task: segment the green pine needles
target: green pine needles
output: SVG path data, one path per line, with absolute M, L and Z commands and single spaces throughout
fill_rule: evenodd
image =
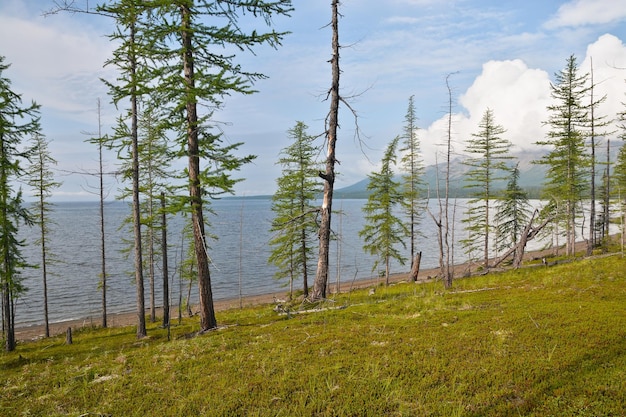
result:
M 16 191 L 14 187 L 15 180 L 24 174 L 21 162 L 28 161 L 33 151 L 23 149 L 21 145 L 29 135 L 37 134 L 40 130 L 39 117 L 39 106 L 34 102 L 27 106 L 22 106 L 21 96 L 11 90 L 11 81 L 2 75 L 10 66 L 4 63 L 5 58 L 0 55 L 0 231 L 0 288 L 2 299 L 3 334 L 6 352 L 14 350 L 16 345 L 15 336 L 15 301 L 22 292 L 26 290 L 22 283 L 20 271 L 28 265 L 22 254 L 23 241 L 18 238 L 19 223 L 32 224 L 33 220 L 31 215 L 23 205 L 21 189 Z
M 308 287 L 309 263 L 314 257 L 318 226 L 316 222 L 317 210 L 314 201 L 321 191 L 320 183 L 316 180 L 320 165 L 314 161 L 318 151 L 313 143 L 315 138 L 306 134 L 307 126 L 302 122 L 297 122 L 295 126 L 287 132 L 293 143 L 289 146 L 283 149 L 278 163 L 282 166 L 282 174 L 277 180 L 277 190 L 272 199 L 272 210 L 275 215 L 271 229 L 273 235 L 270 244 L 272 251 L 268 261 L 278 267 L 275 276 L 278 279 L 288 278 L 290 288 L 289 297 L 293 297 L 293 282 L 298 277 L 302 278 L 304 298 L 309 295 Z
M 398 249 L 398 245 L 406 247 L 405 238 L 409 235 L 409 231 L 403 219 L 398 216 L 396 208 L 400 207 L 404 199 L 402 191 L 402 184 L 394 179 L 393 167 L 396 163 L 396 151 L 400 138 L 396 137 L 389 143 L 382 159 L 381 170 L 368 175 L 370 181 L 367 188 L 370 192 L 367 202 L 363 207 L 366 223 L 358 235 L 363 238 L 364 244 L 363 249 L 368 253 L 377 257 L 371 271 L 376 271 L 380 264 L 384 264 L 384 271 L 380 274 L 384 276 L 387 285 L 389 281 L 390 265 L 392 258 L 404 266 L 406 259 Z
M 475 253 L 481 253 L 481 258 L 484 268 L 488 268 L 491 245 L 491 238 L 494 227 L 491 219 L 492 203 L 496 196 L 493 186 L 495 181 L 505 179 L 509 169 L 507 162 L 512 159 L 510 155 L 511 142 L 501 136 L 506 132 L 504 128 L 496 123 L 492 110 L 487 108 L 479 125 L 478 133 L 473 134 L 467 145 L 466 150 L 472 156 L 463 163 L 470 168 L 466 175 L 466 187 L 471 189 L 472 198 L 469 202 L 466 216 L 463 220 L 468 237 L 461 241 L 470 259 L 476 259 Z

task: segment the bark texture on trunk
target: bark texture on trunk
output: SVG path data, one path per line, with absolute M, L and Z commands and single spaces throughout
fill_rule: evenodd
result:
M 187 4 L 180 7 L 182 19 L 183 68 L 185 82 L 188 93 L 186 105 L 187 129 L 187 140 L 189 164 L 189 187 L 196 259 L 197 259 L 200 312 L 200 323 L 201 331 L 217 328 L 212 294 L 208 255 L 206 251 L 206 237 L 204 225 L 202 190 L 200 179 L 200 167 L 197 103 L 194 97 L 194 63 L 191 24 L 191 10 Z
M 132 151 L 132 198 L 134 241 L 134 259 L 136 294 L 137 316 L 138 321 L 137 328 L 137 338 L 141 338 L 147 336 L 145 317 L 145 301 L 143 275 L 142 246 L 141 233 L 141 223 L 139 189 L 138 123 L 138 103 L 136 83 L 131 86 L 131 129 Z M 129 57 L 131 68 L 131 80 L 137 80 L 136 71 L 137 64 L 134 52 Z M 133 24 L 130 35 L 131 45 L 134 45 L 135 33 L 135 28 Z
M 169 282 L 168 258 L 167 229 L 167 222 L 165 193 L 162 192 L 160 197 L 161 201 L 162 217 L 161 221 L 162 225 L 162 237 L 161 241 L 162 249 L 162 255 L 163 293 L 163 328 L 169 328 L 170 324 Z
M 338 0 L 332 0 L 332 57 L 330 61 L 332 68 L 332 84 L 329 92 L 330 100 L 330 109 L 326 134 L 327 146 L 327 153 L 325 173 L 320 173 L 320 177 L 324 180 L 324 192 L 321 210 L 321 221 L 319 233 L 319 255 L 315 280 L 310 300 L 323 300 L 326 296 L 328 277 L 332 204 L 335 176 L 335 165 L 336 161 L 335 152 L 338 126 L 339 92 L 339 80 L 340 76 L 339 61 L 338 16 Z
M 422 254 L 421 250 L 415 256 L 412 263 L 410 275 L 410 281 L 415 282 L 417 281 L 418 275 L 419 273 Z

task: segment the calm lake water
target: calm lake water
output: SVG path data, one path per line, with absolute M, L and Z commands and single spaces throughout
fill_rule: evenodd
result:
M 271 249 L 268 243 L 271 238 L 270 227 L 273 216 L 270 199 L 219 199 L 211 204 L 216 214 L 209 217 L 212 226 L 206 230 L 219 237 L 211 243 L 210 254 L 212 261 L 212 287 L 215 300 L 235 298 L 241 295 L 256 295 L 285 290 L 288 282 L 274 280 L 275 268 L 267 263 Z M 97 324 L 101 316 L 101 291 L 97 288 L 101 269 L 100 246 L 99 206 L 98 202 L 56 203 L 51 218 L 55 223 L 51 226 L 50 249 L 57 261 L 49 266 L 48 283 L 49 317 L 51 322 L 80 318 L 92 319 Z M 120 227 L 130 212 L 128 203 L 112 202 L 105 205 L 106 250 L 107 254 L 107 309 L 109 313 L 134 311 L 135 293 L 132 256 L 125 254 L 133 235 L 128 226 Z M 338 278 L 343 282 L 372 277 L 374 258 L 364 253 L 358 233 L 363 228 L 364 220 L 361 209 L 366 200 L 337 200 L 333 202 L 333 209 L 343 212 L 333 216 L 333 229 L 339 238 L 331 244 L 329 283 L 334 284 Z M 28 291 L 19 298 L 16 308 L 16 323 L 18 327 L 43 323 L 43 297 L 41 269 L 26 269 L 23 275 Z M 183 220 L 179 218 L 168 218 L 168 230 L 171 303 L 177 306 L 181 290 L 185 299 L 188 285 L 180 283 L 178 270 L 181 254 Z M 431 218 L 425 213 L 421 228 L 424 237 L 420 239 L 417 250 L 423 252 L 421 268 L 437 267 L 438 252 L 435 226 Z M 31 263 L 39 264 L 40 250 L 35 244 L 37 229 L 26 229 L 20 232 L 27 242 L 24 253 Z M 159 269 L 156 279 L 156 306 L 161 305 L 161 273 Z M 455 263 L 465 260 L 460 245 L 456 245 Z M 394 263 L 391 272 L 405 272 L 410 268 Z M 197 289 L 195 283 L 192 287 L 192 302 L 197 301 Z M 457 226 L 456 239 L 463 239 L 462 226 Z M 149 306 L 149 287 L 146 275 L 146 307 Z M 459 220 L 464 209 L 461 203 L 456 213 Z M 310 286 L 314 278 L 315 268 L 311 268 Z M 295 281 L 294 288 L 301 288 L 301 282 Z

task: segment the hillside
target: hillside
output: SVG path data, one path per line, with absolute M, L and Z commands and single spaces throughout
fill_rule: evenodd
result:
M 452 290 L 445 291 L 439 282 L 420 284 L 405 283 L 336 295 L 318 310 L 297 311 L 308 307 L 297 302 L 287 314 L 278 314 L 271 305 L 225 311 L 219 315 L 220 330 L 194 336 L 197 317 L 172 327 L 172 340 L 168 342 L 167 331 L 154 324 L 149 327 L 150 338 L 136 340 L 134 328 L 96 329 L 75 333 L 73 345 L 65 345 L 63 336 L 19 345 L 17 351 L 0 355 L 0 369 L 3 375 L 0 415 L 43 415 L 170 416 L 193 415 L 230 416 L 350 416 L 411 416 L 626 415 L 626 275 L 626 258 L 613 256 L 548 267 L 544 266 L 457 280 Z
M 514 156 L 519 161 L 520 175 L 520 186 L 526 190 L 531 198 L 537 198 L 542 184 L 545 178 L 546 166 L 533 164 L 532 161 L 541 158 L 542 152 L 525 152 Z M 468 167 L 462 163 L 464 158 L 457 156 L 451 163 L 451 174 L 450 181 L 451 185 L 450 194 L 453 197 L 465 198 L 469 196 L 470 190 L 464 187 L 463 181 L 465 173 L 468 171 Z M 437 177 L 439 177 L 440 188 L 443 193 L 445 179 L 444 175 L 445 165 L 439 163 L 439 173 L 437 165 L 430 165 L 425 168 L 424 180 L 431 194 L 430 197 L 434 198 L 436 194 L 437 184 Z M 367 187 L 370 179 L 366 178 L 354 184 L 335 190 L 334 195 L 338 198 L 367 198 L 368 194 Z M 506 188 L 507 180 L 495 182 L 495 190 L 501 190 Z

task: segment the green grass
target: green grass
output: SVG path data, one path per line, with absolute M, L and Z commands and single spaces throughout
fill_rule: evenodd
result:
M 62 337 L 21 344 L 14 353 L 0 355 L 0 416 L 56 415 L 167 416 L 401 416 L 519 416 L 626 416 L 626 260 L 616 256 L 549 267 L 539 267 L 458 280 L 451 291 L 444 291 L 440 283 L 418 284 L 401 283 L 387 288 L 378 286 L 373 296 L 366 289 L 342 295 L 325 306 L 337 308 L 312 313 L 280 316 L 269 306 L 223 312 L 217 316 L 223 328 L 197 337 L 185 338 L 197 325 L 195 320 L 173 328 L 174 340 L 167 342 L 165 329 L 149 328 L 150 338 L 137 341 L 134 328 L 85 330 L 74 334 L 74 345 L 66 346 Z

